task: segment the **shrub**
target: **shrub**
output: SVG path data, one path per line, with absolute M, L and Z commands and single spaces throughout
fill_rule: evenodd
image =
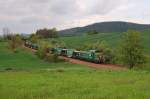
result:
M 94 35 L 99 33 L 95 30 L 91 30 L 87 32 L 87 35 Z
M 35 34 L 31 34 L 29 38 L 31 42 L 36 43 L 37 43 L 40 38 L 40 37 Z
M 136 66 L 141 65 L 145 63 L 145 57 L 143 47 L 141 43 L 141 37 L 139 32 L 135 31 L 129 31 L 123 35 L 121 46 L 121 50 L 122 60 L 125 65 L 129 66 L 130 69 Z
M 47 51 L 47 47 L 45 46 L 40 47 L 42 46 L 40 46 L 37 51 L 36 54 L 40 59 L 44 59 L 46 57 Z
M 63 61 L 59 59 L 57 54 L 53 54 L 49 52 L 49 49 L 52 48 L 52 45 L 47 44 L 49 43 L 44 42 L 40 42 L 39 46 L 40 45 L 41 45 L 38 49 L 36 53 L 37 56 L 41 59 L 43 59 L 49 62 L 56 62 Z
M 22 40 L 20 36 L 18 35 L 12 35 L 10 40 L 9 41 L 9 47 L 15 54 L 17 52 L 17 48 L 20 46 L 22 46 Z
M 106 64 L 111 63 L 111 64 L 115 63 L 115 55 L 112 49 L 108 48 L 104 50 L 104 53 L 105 63 L 108 63 Z
M 55 54 L 48 53 L 46 57 L 46 61 L 51 62 L 58 62 L 59 60 L 58 56 L 59 55 Z
M 115 63 L 115 58 L 116 56 L 113 49 L 109 48 L 107 42 L 105 41 L 100 41 L 102 42 L 97 42 L 95 46 L 95 50 L 96 48 L 97 52 L 101 53 L 99 54 L 101 58 L 101 61 L 102 63 L 111 64 Z

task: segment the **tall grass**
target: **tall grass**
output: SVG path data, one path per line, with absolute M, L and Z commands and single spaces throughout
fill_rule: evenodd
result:
M 149 99 L 150 97 L 150 84 L 149 86 L 150 78 L 150 72 L 138 71 L 127 71 L 123 72 L 109 71 L 104 71 L 86 70 L 80 71 L 82 70 L 75 70 L 59 72 L 58 70 L 53 70 L 55 71 L 51 71 L 21 72 L 0 72 L 0 99 Z

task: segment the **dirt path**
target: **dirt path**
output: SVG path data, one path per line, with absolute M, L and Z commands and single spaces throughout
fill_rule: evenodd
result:
M 80 60 L 66 57 L 60 56 L 58 57 L 60 58 L 70 62 L 74 64 L 78 64 L 87 66 L 93 68 L 99 69 L 103 69 L 116 70 L 126 70 L 126 68 L 120 67 L 122 66 L 108 64 L 97 64 L 93 63 Z M 36 50 L 23 46 L 23 48 L 27 50 L 35 53 L 36 51 Z
M 126 70 L 126 68 L 120 67 L 122 66 L 108 64 L 97 64 L 93 63 L 80 60 L 76 59 L 69 58 L 60 56 L 60 58 L 65 59 L 65 60 L 70 62 L 74 64 L 79 64 L 87 66 L 98 69 L 104 69 L 117 70 Z

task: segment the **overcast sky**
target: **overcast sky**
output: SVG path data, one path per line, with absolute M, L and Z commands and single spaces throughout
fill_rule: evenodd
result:
M 0 0 L 0 24 L 1 34 L 2 32 L 2 28 L 7 27 L 13 32 L 26 33 L 31 33 L 36 31 L 36 29 L 45 27 L 48 28 L 56 27 L 58 29 L 62 29 L 80 26 L 84 26 L 93 23 L 97 22 L 110 21 L 127 21 L 140 23 L 149 24 L 150 22 L 150 0 Z

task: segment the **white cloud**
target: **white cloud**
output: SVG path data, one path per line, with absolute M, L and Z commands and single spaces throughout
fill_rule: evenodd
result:
M 0 0 L 0 30 L 4 27 L 8 27 L 14 32 L 26 32 L 30 33 L 35 31 L 36 29 L 46 27 L 50 28 L 53 27 L 58 27 L 56 28 L 61 29 L 68 28 L 78 26 L 82 26 L 96 22 L 107 21 L 128 21 L 142 23 L 150 23 L 150 11 L 149 13 L 150 7 L 150 1 L 148 0 Z

